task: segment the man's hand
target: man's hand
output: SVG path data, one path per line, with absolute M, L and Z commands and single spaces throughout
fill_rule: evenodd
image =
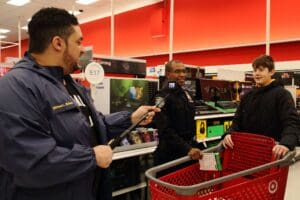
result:
M 191 148 L 189 152 L 188 151 L 188 156 L 192 157 L 191 158 L 191 159 L 196 160 L 197 160 L 201 159 L 203 155 L 200 149 L 196 148 Z
M 96 161 L 98 166 L 102 168 L 108 168 L 110 165 L 112 161 L 112 157 L 113 153 L 111 147 L 107 145 L 97 145 L 99 146 L 95 146 L 93 149 L 95 153 Z
M 226 148 L 227 150 L 228 147 L 232 149 L 234 145 L 233 140 L 232 142 L 231 135 L 229 134 L 224 137 L 226 138 L 224 138 L 222 143 L 223 143 L 224 148 Z
M 281 158 L 288 153 L 289 150 L 286 146 L 277 144 L 277 145 L 274 146 L 272 150 L 273 153 L 277 159 L 280 159 Z
M 140 124 L 141 125 L 146 125 L 152 122 L 152 120 L 155 114 L 155 112 L 159 112 L 161 111 L 160 108 L 158 108 L 154 106 L 140 106 L 136 111 L 132 113 L 131 118 L 132 123 L 136 123 L 143 115 L 149 111 L 150 111 L 147 116 Z

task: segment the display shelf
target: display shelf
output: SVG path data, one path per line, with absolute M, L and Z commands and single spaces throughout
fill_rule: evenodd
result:
M 195 116 L 194 120 L 195 118 L 195 120 L 206 119 L 221 118 L 229 117 L 233 117 L 235 113 L 226 113 L 222 114 L 217 114 L 207 115 Z
M 213 137 L 201 139 L 199 140 L 198 138 L 197 141 L 198 143 L 202 143 L 206 149 L 208 147 L 206 142 L 219 140 L 220 139 L 223 137 L 219 136 L 215 136 L 217 137 Z
M 117 147 L 114 149 L 113 160 L 115 160 L 122 159 L 137 156 L 147 154 L 154 152 L 158 143 L 157 141 L 153 141 L 155 142 L 151 142 L 139 144 L 124 146 Z
M 141 182 L 143 183 L 140 183 L 136 185 L 124 188 L 124 189 L 117 190 L 112 193 L 112 195 L 113 197 L 127 193 L 140 189 L 147 187 L 147 183 L 145 182 Z
M 217 137 L 213 137 L 201 139 L 197 139 L 198 144 L 199 143 L 203 143 L 216 140 L 223 138 L 220 136 L 215 136 Z

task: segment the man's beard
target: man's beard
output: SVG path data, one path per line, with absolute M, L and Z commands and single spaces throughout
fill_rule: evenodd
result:
M 79 69 L 77 61 L 76 63 L 73 58 L 69 55 L 68 51 L 68 47 L 67 47 L 63 55 L 63 60 L 66 67 L 66 69 L 64 73 L 66 74 L 70 74 L 77 70 L 78 69 Z

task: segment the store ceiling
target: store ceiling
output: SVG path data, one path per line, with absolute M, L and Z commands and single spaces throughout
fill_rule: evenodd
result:
M 6 4 L 7 0 L 0 0 L 0 28 L 9 29 L 11 32 L 4 34 L 0 34 L 8 37 L 0 40 L 1 41 L 14 42 L 18 42 L 18 21 L 20 21 L 20 27 L 26 26 L 28 22 L 27 21 L 36 11 L 43 7 L 58 7 L 73 11 L 84 10 L 80 15 L 76 15 L 80 23 L 82 23 L 109 16 L 111 15 L 111 0 L 100 0 L 95 3 L 88 5 L 83 5 L 75 3 L 75 0 L 31 0 L 31 2 L 21 7 Z M 130 10 L 153 4 L 163 0 L 114 0 L 114 13 L 116 14 Z M 28 37 L 26 30 L 21 30 L 21 39 L 29 38 Z

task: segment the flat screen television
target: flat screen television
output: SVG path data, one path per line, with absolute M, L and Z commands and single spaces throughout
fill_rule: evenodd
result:
M 188 91 L 191 96 L 192 96 L 194 100 L 201 100 L 202 98 L 201 90 L 200 85 L 200 79 L 198 78 L 186 78 L 185 82 L 184 89 Z M 166 79 L 166 77 L 164 76 L 159 76 L 159 89 L 162 89 L 162 85 L 163 86 Z
M 200 86 L 201 90 L 202 98 L 204 101 L 214 101 L 214 96 L 218 96 L 218 100 L 221 101 L 231 101 L 233 100 L 232 95 L 232 89 L 231 82 L 229 81 L 224 80 L 204 79 L 200 79 Z
M 119 111 L 130 111 L 132 112 L 136 110 L 139 106 L 143 105 L 147 105 L 151 104 L 151 101 L 153 97 L 157 90 L 158 84 L 157 82 L 152 82 L 147 80 L 133 79 L 111 79 L 110 82 L 110 113 L 116 112 Z

